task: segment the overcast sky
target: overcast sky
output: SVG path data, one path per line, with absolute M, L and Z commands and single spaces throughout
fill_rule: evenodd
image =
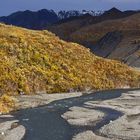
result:
M 136 9 L 139 10 L 140 8 L 140 0 L 0 0 L 0 16 L 5 15 L 7 15 L 13 12 L 20 10 L 37 10 L 45 8 L 48 9 L 53 9 L 57 11 L 61 9 L 64 10 L 75 10 L 73 9 L 79 10 L 83 9 L 88 10 L 104 10 L 108 9 L 112 7 L 116 7 L 122 10 L 132 9 Z

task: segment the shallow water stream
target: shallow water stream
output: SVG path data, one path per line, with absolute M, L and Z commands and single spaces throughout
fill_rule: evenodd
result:
M 127 90 L 123 89 L 125 90 L 114 90 L 98 92 L 91 94 L 78 97 L 75 97 L 67 99 L 60 100 L 52 102 L 47 105 L 40 107 L 31 109 L 27 109 L 19 111 L 15 113 L 14 114 L 15 118 L 19 120 L 20 124 L 24 125 L 27 131 L 26 132 L 26 136 L 25 134 L 24 140 L 71 140 L 74 135 L 80 132 L 87 130 L 91 130 L 98 134 L 98 130 L 105 125 L 123 115 L 124 114 L 120 112 L 109 108 L 97 107 L 99 108 L 93 108 L 105 113 L 105 115 L 101 121 L 96 124 L 96 126 L 88 126 L 84 127 L 74 126 L 69 125 L 67 121 L 61 117 L 61 115 L 68 111 L 70 107 L 77 106 L 82 107 L 86 101 L 100 101 L 117 98 L 121 96 L 122 93 L 125 93 L 131 90 Z

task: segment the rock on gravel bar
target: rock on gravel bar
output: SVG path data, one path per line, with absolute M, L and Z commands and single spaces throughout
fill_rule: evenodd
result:
M 20 140 L 24 137 L 25 133 L 25 129 L 24 126 L 21 125 L 19 126 L 18 127 L 11 130 L 10 130 L 4 138 L 3 140 Z
M 0 117 L 0 121 L 2 121 L 0 124 L 0 140 L 20 140 L 24 137 L 25 133 L 25 127 L 21 125 L 19 125 L 19 121 L 18 120 L 14 120 L 14 117 L 11 115 L 1 115 Z M 9 121 L 7 121 L 5 120 L 9 119 Z

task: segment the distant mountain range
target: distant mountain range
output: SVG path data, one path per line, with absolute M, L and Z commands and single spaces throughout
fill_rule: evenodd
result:
M 79 40 L 78 42 L 77 38 L 76 40 L 77 36 L 71 37 L 72 35 L 73 34 L 77 32 L 81 29 L 89 26 L 95 24 L 102 22 L 106 20 L 111 20 L 127 17 L 140 12 L 140 11 L 125 11 L 123 12 L 115 8 L 113 8 L 109 10 L 104 12 L 104 13 L 98 16 L 93 16 L 89 14 L 88 13 L 81 16 L 78 16 L 72 17 L 58 21 L 56 24 L 48 28 L 48 30 L 49 30 L 56 34 L 63 39 L 69 41 L 75 41 L 79 43 L 87 46 L 87 43 L 89 43 L 89 40 L 88 42 L 85 40 Z M 83 36 L 83 34 L 78 37 L 80 37 L 82 38 Z M 84 34 L 86 34 L 85 32 Z M 93 45 L 93 42 L 92 43 Z
M 87 10 L 79 11 L 75 10 L 67 11 L 61 11 L 57 12 L 57 13 L 52 10 L 42 9 L 43 10 L 36 11 L 36 12 L 28 10 L 24 11 L 19 11 L 12 14 L 8 16 L 6 16 L 0 17 L 0 22 L 7 24 L 12 25 L 18 26 L 30 29 L 43 29 L 50 25 L 51 25 L 58 22 L 58 21 L 70 18 L 71 17 L 78 17 L 88 13 L 89 14 L 96 16 L 102 14 L 102 11 L 85 11 Z
M 13 25 L 22 27 L 30 29 L 37 29 L 37 30 L 49 28 L 47 27 L 55 24 L 55 25 L 68 22 L 71 21 L 80 20 L 84 19 L 83 23 L 79 23 L 83 26 L 89 24 L 100 22 L 103 20 L 110 19 L 112 19 L 124 17 L 137 13 L 137 11 L 127 11 L 123 12 L 115 8 L 113 8 L 107 11 L 93 11 L 81 10 L 83 11 L 72 10 L 68 11 L 62 10 L 58 12 L 56 12 L 52 10 L 43 9 L 38 11 L 32 11 L 28 10 L 24 11 L 20 11 L 10 14 L 12 15 L 0 17 L 0 22 L 10 25 Z M 79 27 L 81 27 L 80 25 Z

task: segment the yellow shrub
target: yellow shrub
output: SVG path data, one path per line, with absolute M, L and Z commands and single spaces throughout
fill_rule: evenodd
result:
M 15 101 L 12 97 L 7 95 L 4 95 L 0 97 L 0 112 L 3 113 L 8 113 L 14 109 L 15 107 Z

